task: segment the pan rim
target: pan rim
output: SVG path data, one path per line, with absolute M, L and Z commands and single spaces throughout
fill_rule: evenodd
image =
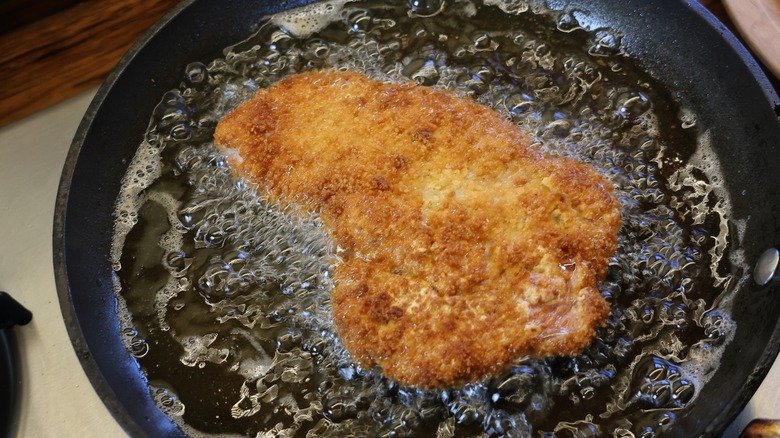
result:
M 65 245 L 67 212 L 71 186 L 81 149 L 94 121 L 96 115 L 116 83 L 141 50 L 174 18 L 197 0 L 184 0 L 168 11 L 145 32 L 122 57 L 99 88 L 89 105 L 78 127 L 65 159 L 56 197 L 53 227 L 53 262 L 56 288 L 58 295 L 60 307 L 68 334 L 82 368 L 97 394 L 111 415 L 129 436 L 144 436 L 146 433 L 118 400 L 115 389 L 108 382 L 98 364 L 92 358 L 91 349 L 84 336 L 71 296 L 70 282 L 67 272 L 67 260 L 65 254 Z

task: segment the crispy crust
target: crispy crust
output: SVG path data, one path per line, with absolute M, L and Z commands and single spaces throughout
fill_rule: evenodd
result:
M 272 197 L 319 213 L 330 235 L 344 251 L 343 262 L 335 270 L 331 297 L 335 326 L 348 351 L 361 366 L 379 365 L 385 375 L 407 385 L 428 388 L 460 385 L 494 374 L 521 356 L 574 355 L 588 345 L 610 310 L 597 288 L 616 245 L 616 234 L 620 226 L 620 207 L 610 183 L 590 168 L 574 160 L 550 156 L 528 148 L 529 141 L 519 129 L 488 108 L 445 92 L 419 86 L 381 83 L 353 73 L 327 71 L 297 74 L 254 96 L 223 119 L 216 128 L 215 143 L 227 156 L 236 174 L 259 183 Z

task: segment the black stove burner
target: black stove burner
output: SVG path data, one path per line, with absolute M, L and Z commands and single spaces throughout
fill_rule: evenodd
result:
M 26 309 L 14 300 L 6 292 L 0 292 L 0 437 L 10 437 L 14 435 L 19 419 L 19 398 L 21 383 L 18 351 L 15 337 L 12 331 L 12 326 L 28 324 L 33 315 Z
M 16 429 L 19 415 L 19 394 L 21 382 L 19 372 L 18 355 L 15 337 L 10 329 L 0 330 L 0 437 L 11 437 Z

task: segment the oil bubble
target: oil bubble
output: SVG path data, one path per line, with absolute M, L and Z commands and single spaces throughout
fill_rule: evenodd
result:
M 588 53 L 594 56 L 607 57 L 618 55 L 621 53 L 621 36 L 615 32 L 609 29 L 602 29 L 595 32 L 593 39 L 588 50 Z
M 574 13 L 568 11 L 560 13 L 556 21 L 556 25 L 558 29 L 563 32 L 569 33 L 582 28 Z
M 621 94 L 617 98 L 617 112 L 620 117 L 630 121 L 636 121 L 642 115 L 651 109 L 651 104 L 647 95 L 641 92 L 626 92 Z
M 202 83 L 208 79 L 208 71 L 207 67 L 203 64 L 199 62 L 189 63 L 185 68 L 185 75 L 186 79 L 190 86 L 194 86 L 198 84 Z
M 409 16 L 413 17 L 426 18 L 435 16 L 441 13 L 446 6 L 446 0 L 407 0 L 409 4 Z

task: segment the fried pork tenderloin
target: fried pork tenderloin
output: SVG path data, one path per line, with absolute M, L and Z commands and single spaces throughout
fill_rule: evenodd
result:
M 405 385 L 429 389 L 462 385 L 498 373 L 519 358 L 577 354 L 589 344 L 608 315 L 610 307 L 596 288 L 616 247 L 621 211 L 612 185 L 586 164 L 529 149 L 529 140 L 520 129 L 489 108 L 444 91 L 408 84 L 382 83 L 351 72 L 322 71 L 297 74 L 261 91 L 222 119 L 215 131 L 215 144 L 225 154 L 236 175 L 258 184 L 272 200 L 318 213 L 328 233 L 341 249 L 342 260 L 333 272 L 332 309 L 336 331 L 355 362 L 364 367 L 380 366 L 384 375 Z

